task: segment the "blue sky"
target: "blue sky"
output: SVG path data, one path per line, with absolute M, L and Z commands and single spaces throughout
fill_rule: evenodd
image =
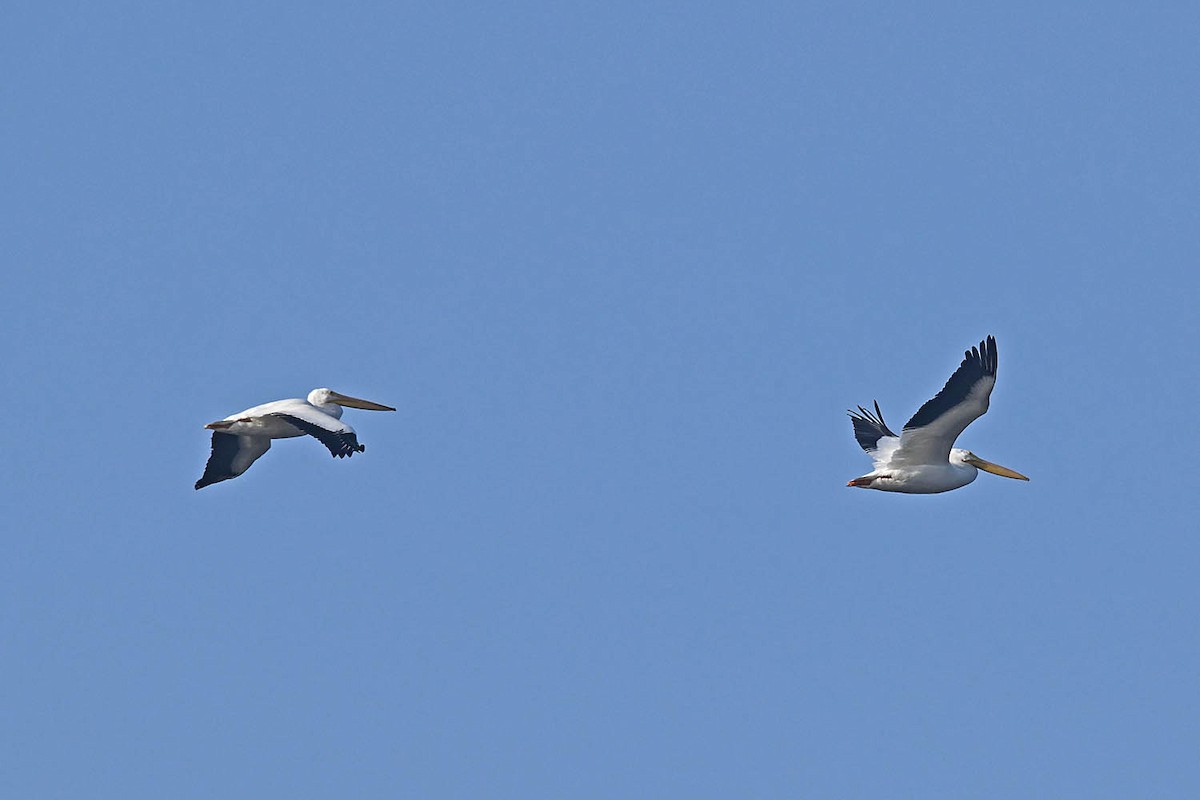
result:
M 1197 494 L 1189 472 L 1198 392 L 1199 11 L 1171 5 L 756 4 L 252 4 L 18 4 L 1 30 L 4 276 L 1 303 L 10 453 L 3 461 L 1 793 L 13 797 L 974 797 L 1182 797 L 1200 792 Z M 844 410 L 876 399 L 898 425 L 945 382 L 967 348 L 991 332 L 1000 342 L 1000 375 L 990 411 L 959 443 L 1032 477 L 1028 484 L 991 477 L 941 497 L 904 497 L 844 487 L 868 469 Z M 206 421 L 320 386 L 398 406 L 397 414 L 346 413 L 368 451 L 341 462 L 309 440 L 282 441 L 241 479 L 193 492 L 207 455 Z

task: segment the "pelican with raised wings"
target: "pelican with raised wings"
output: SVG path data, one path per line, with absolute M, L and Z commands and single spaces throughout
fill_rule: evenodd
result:
M 975 480 L 979 470 L 1010 478 L 1028 481 L 1027 477 L 1015 471 L 987 461 L 966 450 L 953 447 L 954 442 L 967 426 L 987 411 L 997 372 L 997 347 L 994 337 L 988 336 L 979 346 L 967 351 L 961 364 L 938 394 L 923 405 L 904 426 L 899 437 L 887 427 L 876 400 L 874 414 L 859 405 L 858 412 L 850 411 L 855 437 L 860 445 L 873 459 L 875 468 L 871 473 L 849 481 L 848 486 L 903 493 L 934 494 L 960 488 Z
M 354 429 L 340 420 L 344 407 L 381 411 L 396 411 L 392 407 L 344 395 L 327 388 L 318 388 L 309 393 L 306 399 L 287 399 L 256 406 L 204 426 L 212 431 L 212 450 L 203 475 L 194 485 L 197 490 L 212 484 L 240 476 L 271 447 L 271 440 L 311 435 L 327 447 L 334 457 L 343 458 L 365 450 L 365 446 L 358 442 Z

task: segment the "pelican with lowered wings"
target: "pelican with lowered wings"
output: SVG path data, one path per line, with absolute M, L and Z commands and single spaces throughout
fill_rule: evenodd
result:
M 875 468 L 871 473 L 849 481 L 848 486 L 914 494 L 934 494 L 957 489 L 974 481 L 979 470 L 1010 478 L 1028 481 L 1027 477 L 1015 471 L 987 461 L 966 450 L 952 447 L 965 428 L 987 411 L 997 372 L 997 348 L 995 339 L 990 336 L 967 352 L 961 364 L 938 394 L 923 405 L 904 426 L 899 436 L 889 429 L 876 402 L 874 414 L 860 405 L 857 412 L 849 411 L 858 444 L 873 458 Z
M 204 426 L 212 431 L 212 451 L 202 477 L 194 484 L 197 490 L 218 482 L 238 477 L 271 447 L 271 440 L 311 435 L 327 447 L 334 457 L 343 458 L 365 450 L 365 446 L 358 442 L 354 429 L 340 420 L 344 407 L 381 411 L 396 411 L 392 407 L 344 395 L 327 388 L 318 388 L 309 393 L 306 399 L 287 399 L 256 406 Z

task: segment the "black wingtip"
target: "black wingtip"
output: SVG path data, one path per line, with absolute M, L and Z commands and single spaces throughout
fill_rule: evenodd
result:
M 984 340 L 979 343 L 978 350 L 972 347 L 972 352 L 979 361 L 983 368 L 985 374 L 996 375 L 998 363 L 998 350 L 995 338 L 989 334 Z
M 886 436 L 891 437 L 895 436 L 883 420 L 882 414 L 877 401 L 874 402 L 875 413 L 873 414 L 862 406 L 858 406 L 858 412 L 848 410 L 856 440 L 865 451 L 870 452 L 876 448 L 879 439 Z
M 966 366 L 970 363 L 975 363 L 981 368 L 983 373 L 989 375 L 996 375 L 998 360 L 998 350 L 995 338 L 990 334 L 977 345 L 964 352 L 964 360 L 960 367 Z

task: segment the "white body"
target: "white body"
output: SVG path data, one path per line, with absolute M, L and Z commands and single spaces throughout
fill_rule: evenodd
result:
M 870 474 L 872 480 L 868 488 L 884 491 L 920 494 L 933 494 L 960 488 L 974 481 L 978 475 L 978 468 L 962 460 L 969 451 L 953 449 L 947 463 L 908 465 L 886 462 L 877 465 L 876 470 Z
M 224 433 L 251 436 L 265 436 L 270 439 L 288 438 L 302 436 L 306 433 L 276 415 L 283 414 L 298 417 L 334 432 L 354 432 L 351 427 L 340 422 L 344 409 L 339 405 L 327 402 L 313 403 L 313 397 L 319 389 L 309 394 L 309 400 L 295 398 L 276 401 L 255 406 L 224 418 L 223 422 L 233 422 L 230 426 L 222 429 Z

